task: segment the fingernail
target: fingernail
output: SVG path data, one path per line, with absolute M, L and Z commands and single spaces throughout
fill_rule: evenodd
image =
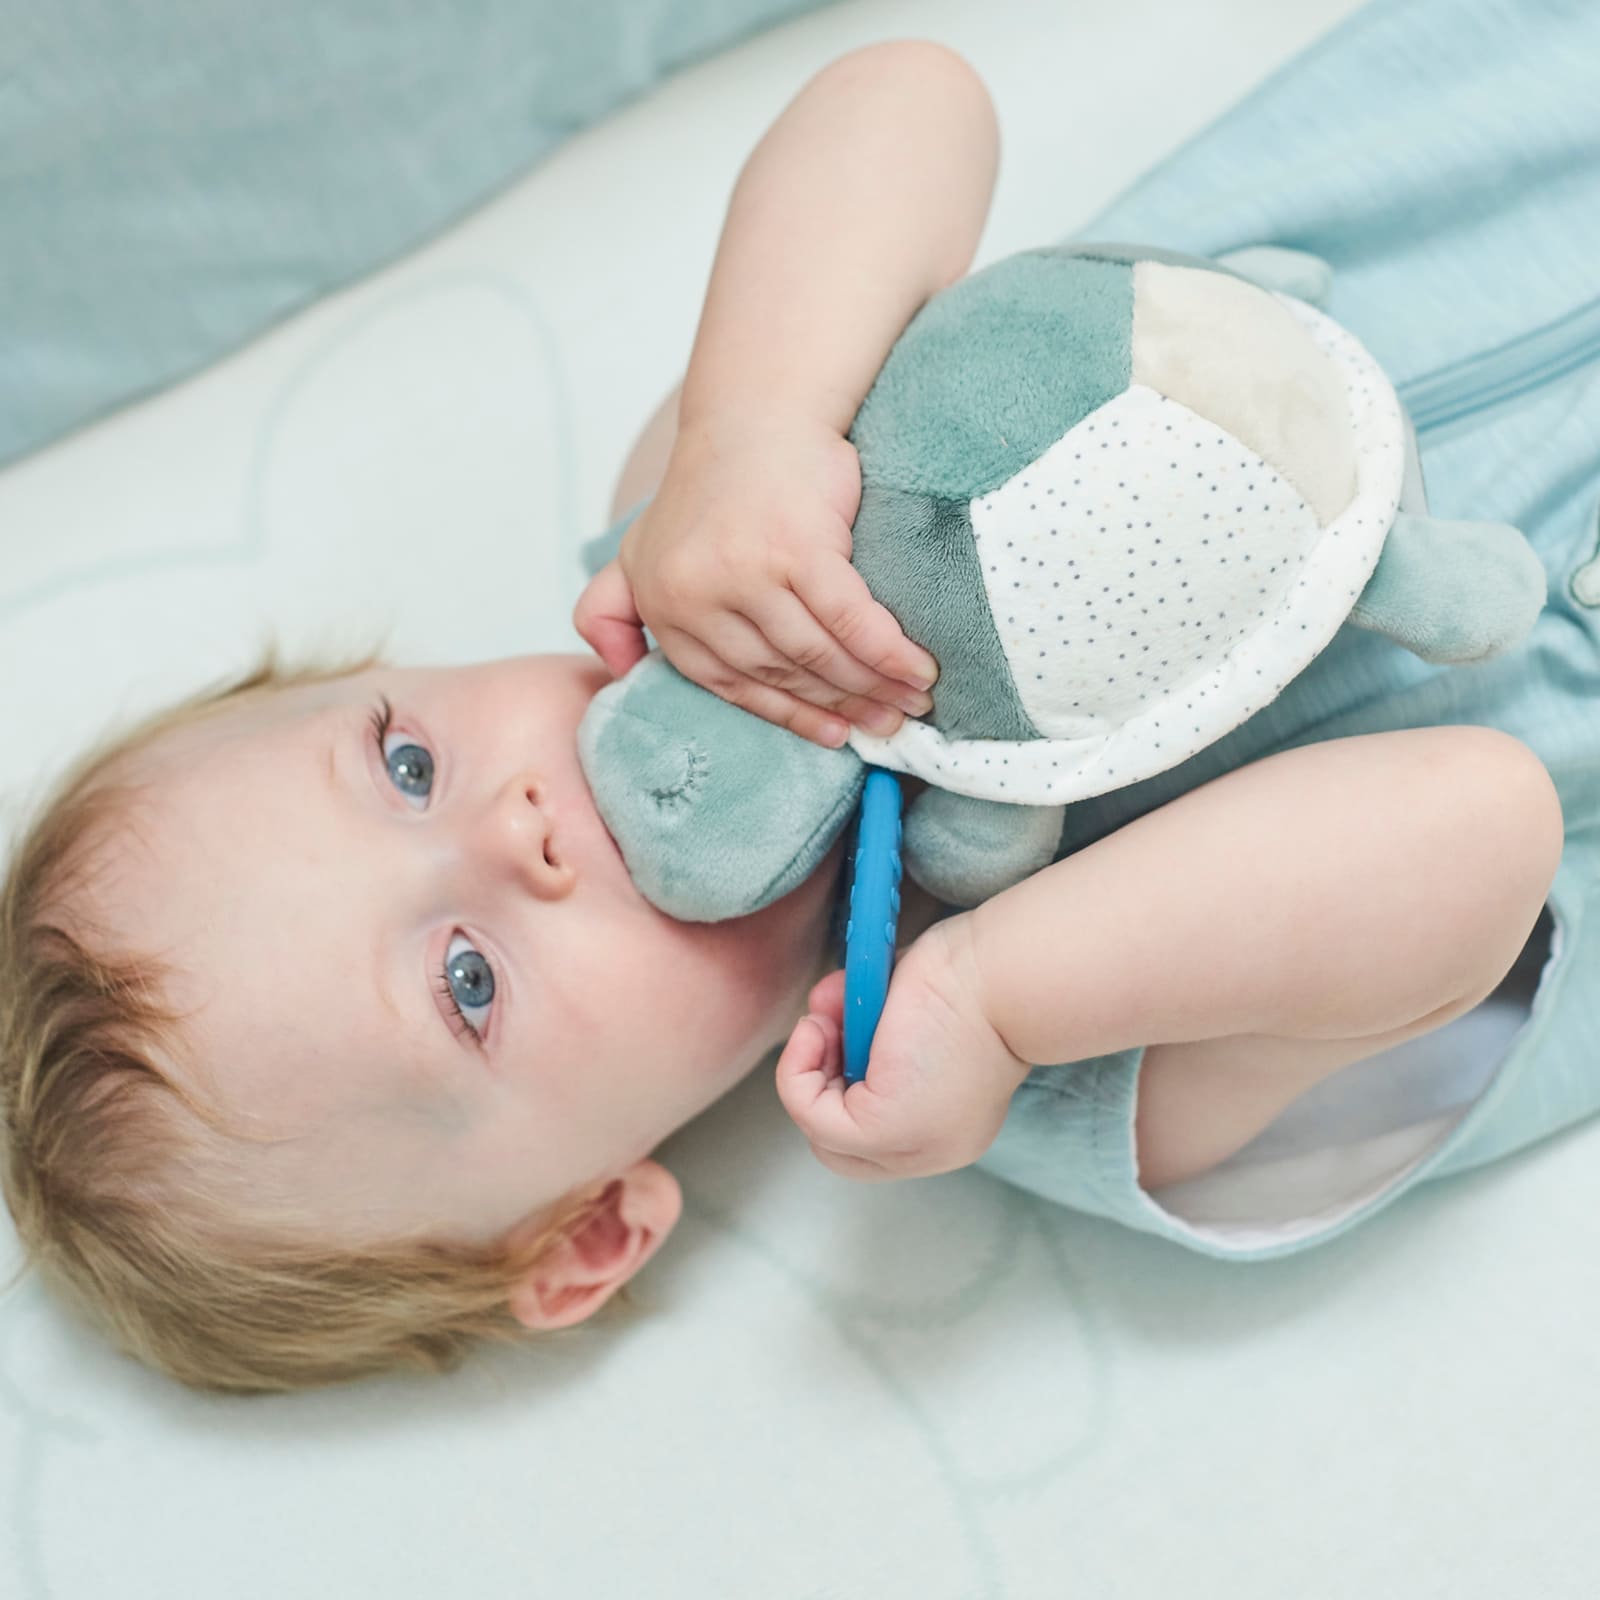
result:
M 907 675 L 906 681 L 910 682 L 912 686 L 920 690 L 929 690 L 937 680 L 937 670 L 929 671 L 925 669 L 919 669 Z
M 901 721 L 900 715 L 888 707 L 876 706 L 863 712 L 860 721 L 874 733 L 882 737 L 888 737 L 897 730 Z
M 834 722 L 826 725 L 822 731 L 821 739 L 824 744 L 833 748 L 841 748 L 848 739 L 849 731 L 848 725 L 842 723 Z
M 931 696 L 923 694 L 908 694 L 898 697 L 897 704 L 909 715 L 915 717 L 923 716 L 932 709 L 933 703 Z

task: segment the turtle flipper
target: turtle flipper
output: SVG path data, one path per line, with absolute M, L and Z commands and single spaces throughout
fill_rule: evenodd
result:
M 982 799 L 931 788 L 914 800 L 906 816 L 902 848 L 907 872 L 947 905 L 973 906 L 1040 870 L 1054 859 L 1063 824 L 1065 806 L 1023 806 Z
M 1310 253 L 1278 246 L 1263 245 L 1245 247 L 1214 257 L 1216 263 L 1259 287 L 1292 295 L 1296 298 L 1319 307 L 1324 305 L 1331 285 L 1332 269 L 1326 261 Z
M 1385 635 L 1426 661 L 1444 664 L 1464 664 L 1499 655 L 1522 641 L 1531 629 L 1547 598 L 1547 576 L 1542 564 L 1519 530 L 1502 523 L 1449 521 L 1403 511 L 1397 515 L 1377 565 L 1348 619 L 1351 624 Z

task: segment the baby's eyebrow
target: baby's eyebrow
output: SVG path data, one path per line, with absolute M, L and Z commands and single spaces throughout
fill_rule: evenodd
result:
M 437 1051 L 430 1050 L 420 1054 L 414 1048 L 384 1050 L 383 1057 L 394 1065 L 412 1092 L 423 1101 L 437 1103 L 441 1096 L 450 1097 L 454 1091 L 450 1073 L 439 1064 Z M 386 979 L 384 945 L 380 939 L 374 950 L 372 981 L 380 1002 L 392 1018 L 396 1033 L 410 1045 L 417 1030 L 413 1021 L 403 1015 Z M 450 1031 L 430 997 L 426 1006 L 439 1020 L 439 1026 Z M 437 1044 L 437 1037 L 430 1026 L 427 1036 Z M 458 1048 L 452 1034 L 452 1048 Z
M 381 944 L 374 949 L 373 983 L 378 997 L 397 1025 L 402 1029 L 408 1026 L 408 1020 L 402 1013 L 387 982 L 384 969 L 385 965 L 383 948 Z
M 360 710 L 360 720 L 353 724 L 348 706 L 338 706 L 326 712 L 322 720 L 329 725 L 330 730 L 325 749 L 325 778 L 330 795 L 337 804 L 345 807 L 352 798 L 342 780 L 339 765 L 339 755 L 353 731 L 359 735 L 363 734 L 368 712 Z
M 352 733 L 352 722 L 342 706 L 337 714 L 329 717 L 334 725 L 325 746 L 323 766 L 330 798 L 339 809 L 347 814 L 354 813 L 353 798 L 340 772 L 338 755 Z M 384 948 L 381 940 L 374 949 L 374 987 L 380 1000 L 397 1025 L 403 1028 L 410 1026 L 408 1020 L 402 1013 L 385 978 Z

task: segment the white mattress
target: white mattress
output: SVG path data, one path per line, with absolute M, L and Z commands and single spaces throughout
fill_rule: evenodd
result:
M 1589 1596 L 1600 1573 L 1600 1525 L 1590 1499 L 1600 1405 L 1595 1369 L 1600 1128 L 1579 1129 L 1495 1170 L 1429 1187 L 1328 1249 L 1270 1265 L 1232 1266 L 1049 1207 L 976 1172 L 883 1187 L 852 1187 L 813 1163 L 761 1072 L 665 1148 L 689 1195 L 681 1231 L 638 1280 L 639 1316 L 570 1343 L 489 1354 L 448 1379 L 384 1381 L 313 1396 L 247 1401 L 198 1396 L 131 1365 L 64 1321 L 30 1281 L 0 1306 L 0 1595 L 14 1599 L 610 1596 L 1036 1600 L 1087 1597 Z M 815 67 L 866 39 L 923 33 L 963 48 L 993 87 L 1006 140 L 999 192 L 979 263 L 1067 232 L 1164 151 L 1352 8 L 1350 0 L 925 4 L 854 0 L 762 37 L 683 76 L 570 146 L 501 201 L 411 260 L 324 304 L 198 380 L 0 475 L 0 784 L 11 796 L 104 725 L 241 664 L 267 624 L 292 643 L 362 639 L 385 626 L 400 657 L 458 659 L 577 643 L 566 620 L 581 583 L 576 545 L 603 523 L 616 471 L 640 422 L 682 371 L 731 180 L 760 131 Z M 1439 1047 L 1487 1056 L 1508 1025 L 1487 1012 Z M 1286 1124 L 1253 1155 L 1285 1154 Z

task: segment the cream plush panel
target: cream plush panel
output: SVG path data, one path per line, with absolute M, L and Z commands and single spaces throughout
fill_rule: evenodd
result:
M 1341 375 L 1283 306 L 1250 285 L 1223 274 L 1142 261 L 1134 266 L 1132 379 L 1184 403 L 1246 443 L 1296 487 L 1326 525 L 1348 507 L 1357 482 L 1354 441 Z
M 111 1356 L 27 1286 L 0 1302 L 0 1595 L 6 1600 L 549 1600 L 725 1600 L 1062 1600 L 1227 1595 L 1229 1600 L 1561 1594 L 1547 1579 L 1600 1571 L 1591 1486 L 1595 1435 L 1593 1220 L 1600 1206 L 1596 1139 L 1578 1131 L 1480 1177 L 1437 1185 L 1327 1251 L 1263 1267 L 1237 1267 L 1050 1208 L 974 1171 L 902 1185 L 851 1186 L 813 1162 L 760 1071 L 662 1152 L 688 1193 L 684 1222 L 638 1283 L 641 1316 L 587 1339 L 483 1356 L 451 1379 L 389 1381 L 302 1399 L 243 1402 L 192 1396 Z M 1353 7 L 1347 0 L 1226 0 L 1204 7 L 1133 0 L 867 1 L 837 6 L 696 69 L 573 143 L 497 204 L 406 264 L 322 305 L 216 370 L 0 477 L 0 787 L 13 798 L 102 724 L 239 665 L 267 623 L 296 640 L 391 631 L 402 658 L 465 658 L 507 649 L 576 647 L 565 618 L 581 584 L 575 544 L 600 524 L 627 444 L 685 361 L 729 187 L 750 144 L 813 69 L 866 39 L 932 34 L 970 54 L 999 101 L 1006 155 L 979 265 L 1067 230 Z

